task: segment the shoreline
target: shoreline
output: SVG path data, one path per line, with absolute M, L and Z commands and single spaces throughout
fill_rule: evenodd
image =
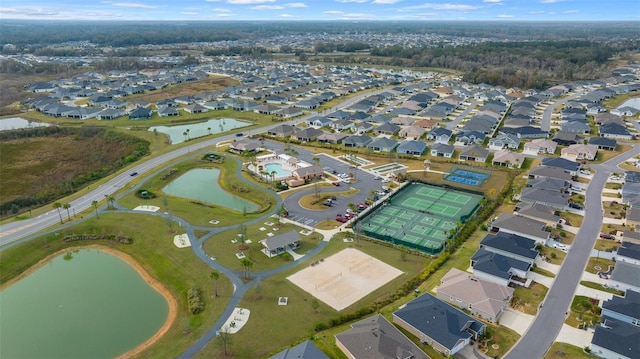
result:
M 177 316 L 177 303 L 175 299 L 167 289 L 157 280 L 149 275 L 149 273 L 135 260 L 129 255 L 107 246 L 96 244 L 91 244 L 75 247 L 69 247 L 51 254 L 41 260 L 19 275 L 0 286 L 0 291 L 23 279 L 42 267 L 54 258 L 67 253 L 82 249 L 96 249 L 115 256 L 121 259 L 134 268 L 139 275 L 144 279 L 146 283 L 163 296 L 167 302 L 169 308 L 167 318 L 162 326 L 155 334 L 135 348 L 118 356 L 117 359 L 126 359 L 131 358 L 145 350 L 151 346 L 163 336 L 170 328 Z

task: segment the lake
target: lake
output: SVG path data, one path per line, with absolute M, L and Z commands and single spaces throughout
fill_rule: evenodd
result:
M 246 210 L 247 212 L 251 212 L 260 208 L 256 203 L 244 199 L 227 192 L 219 186 L 218 179 L 219 181 L 220 170 L 213 168 L 199 168 L 190 170 L 173 181 L 163 188 L 163 192 L 175 196 L 187 198 L 212 204 L 240 211 Z
M 117 256 L 95 249 L 81 249 L 55 258 L 31 274 L 0 292 L 0 358 L 24 358 L 113 358 L 135 348 L 149 339 L 159 330 L 167 319 L 169 308 L 166 299 L 148 284 L 134 268 Z
M 20 118 L 6 118 L 4 119 L 0 119 L 0 131 L 20 129 L 24 128 L 41 127 L 46 127 L 50 125 L 47 123 L 43 123 L 31 121 Z
M 192 139 L 204 136 L 211 134 L 224 132 L 243 127 L 250 126 L 251 123 L 228 118 L 224 118 L 222 119 L 211 119 L 205 122 L 173 126 L 158 126 L 150 127 L 149 130 L 152 131 L 157 130 L 157 131 L 168 135 L 172 144 L 176 144 L 184 142 L 188 137 L 183 134 L 189 129 L 188 138 Z

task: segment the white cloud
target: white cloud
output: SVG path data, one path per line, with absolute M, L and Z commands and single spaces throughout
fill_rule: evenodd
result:
M 220 13 L 215 16 L 222 17 L 229 17 L 234 16 L 234 14 L 226 13 Z
M 577 13 L 580 11 L 578 10 L 569 10 L 561 12 L 563 14 L 568 14 Z
M 395 4 L 403 0 L 375 0 L 371 3 L 376 4 Z
M 200 13 L 194 12 L 180 12 L 181 15 L 186 15 L 190 16 L 194 15 L 198 15 Z
M 407 7 L 399 10 L 400 11 L 413 11 L 417 9 L 427 9 L 442 10 L 463 11 L 474 10 L 482 8 L 482 6 L 478 6 L 463 4 L 438 3 L 425 3 L 425 4 Z
M 157 6 L 149 5 L 138 3 L 118 2 L 110 4 L 117 7 L 134 8 L 141 8 L 150 9 L 157 8 Z
M 500 14 L 495 17 L 499 18 L 512 18 L 515 16 L 508 14 Z
M 305 8 L 308 6 L 304 3 L 300 2 L 296 2 L 294 3 L 288 3 L 284 4 L 285 7 L 292 8 Z
M 284 7 L 279 5 L 260 5 L 256 6 L 250 7 L 250 9 L 255 10 L 279 10 L 284 9 Z
M 231 12 L 231 10 L 226 8 L 213 8 L 212 11 L 216 12 L 227 13 Z
M 535 11 L 530 11 L 527 13 L 534 15 L 540 14 L 544 14 L 546 12 L 542 10 L 537 10 Z
M 284 13 L 286 14 L 281 14 L 280 17 L 290 18 L 295 16 L 294 15 L 288 14 Z
M 334 0 L 341 3 L 365 3 L 369 0 Z
M 500 3 L 503 1 L 501 0 L 483 0 L 484 3 Z
M 322 12 L 325 14 L 334 15 L 340 15 L 344 13 L 343 11 L 335 10 L 330 10 Z
M 353 13 L 347 13 L 349 14 L 344 14 L 339 18 L 342 20 L 370 20 L 375 18 L 375 16 L 371 14 Z
M 252 5 L 259 4 L 272 3 L 276 1 L 274 0 L 228 0 L 226 1 L 230 4 L 239 5 Z

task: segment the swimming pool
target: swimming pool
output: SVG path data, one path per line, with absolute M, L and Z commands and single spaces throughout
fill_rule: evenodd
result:
M 288 177 L 292 175 L 291 171 L 284 170 L 282 164 L 278 163 L 268 163 L 270 164 L 266 164 L 264 168 L 266 172 L 270 174 L 275 171 L 275 177 L 278 178 Z

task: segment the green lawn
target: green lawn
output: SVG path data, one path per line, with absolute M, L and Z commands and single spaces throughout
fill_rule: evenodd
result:
M 362 240 L 346 243 L 336 236 L 320 253 L 306 261 L 301 265 L 263 280 L 260 284 L 261 289 L 257 293 L 254 286 L 240 302 L 240 307 L 251 310 L 250 321 L 233 338 L 232 349 L 238 358 L 257 358 L 272 355 L 293 343 L 301 341 L 314 335 L 314 326 L 319 323 L 325 323 L 343 313 L 350 313 L 396 291 L 412 275 L 408 273 L 419 273 L 429 259 L 422 256 L 410 254 L 402 257 L 398 250 L 373 242 Z M 339 312 L 321 302 L 316 313 L 312 306 L 313 296 L 288 281 L 286 277 L 305 268 L 318 259 L 328 257 L 352 245 L 357 249 L 381 260 L 407 273 L 388 283 L 344 310 Z M 196 356 L 202 358 L 207 358 L 218 355 L 220 348 L 214 345 L 209 345 Z M 289 301 L 287 306 L 277 306 L 277 299 L 282 296 L 288 297 Z M 254 266 L 254 270 L 262 270 L 258 266 Z M 318 334 L 318 336 L 326 335 L 325 331 Z
M 551 272 L 546 270 L 539 267 L 535 267 L 532 271 L 535 273 L 537 273 L 548 277 L 555 278 L 556 275 L 555 274 Z
M 550 348 L 542 359 L 580 359 L 599 358 L 596 356 L 591 354 L 585 353 L 583 348 L 581 348 L 565 343 L 555 342 Z
M 592 299 L 585 296 L 575 296 L 572 302 L 570 311 L 565 323 L 570 326 L 580 328 L 580 326 L 586 324 L 591 326 L 600 322 L 600 315 L 601 309 L 592 302 Z
M 602 258 L 594 257 L 590 257 L 586 267 L 585 271 L 593 274 L 597 274 L 600 271 L 607 271 L 609 266 L 614 266 L 615 262 L 614 261 Z M 600 268 L 601 269 L 596 269 L 596 267 Z
M 606 288 L 601 284 L 593 282 L 587 281 L 581 281 L 580 284 L 586 287 L 594 289 L 613 294 L 620 296 L 624 296 L 624 292 L 622 291 L 611 288 L 606 287 Z
M 160 281 L 172 294 L 178 304 L 178 314 L 169 331 L 153 346 L 138 356 L 146 358 L 165 358 L 178 356 L 214 324 L 232 295 L 231 283 L 222 275 L 218 283 L 220 297 L 213 299 L 213 286 L 209 276 L 211 268 L 196 258 L 190 248 L 178 249 L 173 244 L 173 234 L 168 233 L 160 218 L 142 214 L 125 214 L 103 213 L 99 219 L 93 218 L 61 231 L 59 235 L 51 234 L 0 251 L 0 272 L 1 284 L 6 282 L 47 256 L 65 248 L 93 244 L 104 245 L 128 254 L 141 264 L 150 275 Z M 64 234 L 122 234 L 132 237 L 134 241 L 132 245 L 121 245 L 108 241 L 100 241 L 64 243 L 61 239 Z M 186 292 L 192 285 L 201 289 L 205 303 L 205 312 L 195 316 L 189 315 L 187 311 Z
M 530 288 L 526 288 L 519 286 L 516 287 L 513 295 L 512 306 L 516 309 L 527 314 L 536 315 L 539 305 L 543 300 L 547 294 L 548 288 L 534 281 Z

